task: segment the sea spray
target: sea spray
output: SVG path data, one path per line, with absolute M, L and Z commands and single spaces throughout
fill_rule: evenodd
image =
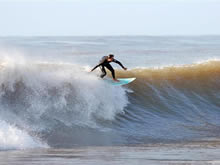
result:
M 21 130 L 12 125 L 10 125 L 3 121 L 0 121 L 0 150 L 6 150 L 17 149 L 21 149 L 40 148 L 47 148 L 48 146 L 49 145 L 45 144 L 35 137 L 30 136 L 28 133 L 23 130 Z

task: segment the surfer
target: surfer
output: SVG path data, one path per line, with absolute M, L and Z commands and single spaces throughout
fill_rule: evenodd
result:
M 105 67 L 110 70 L 113 78 L 113 80 L 118 82 L 119 80 L 118 81 L 115 77 L 115 72 L 113 68 L 110 64 L 112 62 L 114 62 L 118 64 L 125 70 L 126 70 L 128 69 L 124 67 L 121 63 L 122 62 L 120 62 L 115 59 L 114 60 L 114 55 L 112 54 L 107 55 L 109 56 L 103 56 L 98 65 L 95 66 L 91 71 L 91 72 L 97 68 L 97 67 L 101 67 L 100 68 L 102 72 L 102 74 L 100 76 L 102 79 L 105 75 L 106 77 L 106 72 Z

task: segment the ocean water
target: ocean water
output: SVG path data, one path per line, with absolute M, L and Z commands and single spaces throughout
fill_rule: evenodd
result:
M 60 164 L 64 163 L 99 164 L 130 164 L 143 164 L 147 162 L 151 164 L 171 164 L 188 162 L 194 164 L 218 164 L 220 160 L 219 152 L 220 122 L 220 36 L 198 36 L 194 37 L 188 36 L 183 37 L 123 36 L 121 37 L 0 37 L 0 44 L 0 159 L 1 163 L 21 164 L 33 162 L 41 164 Z M 116 77 L 137 77 L 135 81 L 125 86 L 113 86 L 99 79 L 100 71 L 98 67 L 93 73 L 88 72 L 97 64 L 101 57 L 113 53 L 116 59 L 129 69 L 125 72 L 117 64 L 111 63 L 116 70 Z

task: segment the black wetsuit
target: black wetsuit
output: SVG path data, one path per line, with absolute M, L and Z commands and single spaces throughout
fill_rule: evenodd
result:
M 103 78 L 106 74 L 106 72 L 105 67 L 111 71 L 112 75 L 112 76 L 115 80 L 115 73 L 113 68 L 110 64 L 110 62 L 114 62 L 118 64 L 123 68 L 125 67 L 118 61 L 114 59 L 112 60 L 114 61 L 108 61 L 108 56 L 103 56 L 105 57 L 101 57 L 103 58 L 101 59 L 99 64 L 92 69 L 92 71 L 96 69 L 98 67 L 100 67 L 102 72 L 101 76 L 99 77 Z

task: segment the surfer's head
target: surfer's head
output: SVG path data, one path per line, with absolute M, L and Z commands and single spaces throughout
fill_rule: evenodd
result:
M 114 55 L 113 54 L 109 54 L 108 59 L 108 61 L 113 61 L 114 57 Z

